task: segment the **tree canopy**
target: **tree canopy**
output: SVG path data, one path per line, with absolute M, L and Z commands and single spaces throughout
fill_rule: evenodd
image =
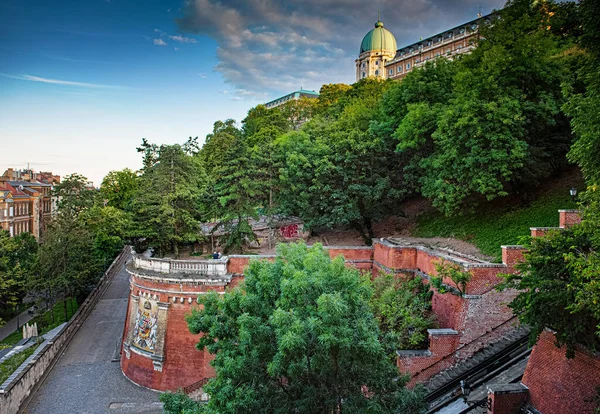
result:
M 205 348 L 215 355 L 213 363 L 217 374 L 204 388 L 212 396 L 205 408 L 207 412 L 231 413 L 270 412 L 279 413 L 296 412 L 419 412 L 423 408 L 419 394 L 405 390 L 405 378 L 398 378 L 397 368 L 388 358 L 378 338 L 379 330 L 369 303 L 373 293 L 370 283 L 355 269 L 346 268 L 341 257 L 331 260 L 319 244 L 309 248 L 303 244 L 278 245 L 278 254 L 275 262 L 253 261 L 246 270 L 243 284 L 222 296 L 214 293 L 202 296 L 203 311 L 195 310 L 187 320 L 192 333 L 204 332 L 198 344 L 199 349 Z

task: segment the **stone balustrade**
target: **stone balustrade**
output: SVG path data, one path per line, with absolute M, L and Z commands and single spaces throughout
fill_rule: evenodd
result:
M 188 274 L 215 277 L 227 275 L 227 267 L 229 259 L 226 255 L 219 259 L 197 260 L 183 260 L 151 258 L 132 252 L 133 262 L 133 268 L 138 269 L 147 270 L 164 274 Z

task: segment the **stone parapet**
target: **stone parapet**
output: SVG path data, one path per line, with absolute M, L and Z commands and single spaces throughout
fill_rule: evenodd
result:
M 224 256 L 220 259 L 198 260 L 182 260 L 151 258 L 138 254 L 132 251 L 132 268 L 148 271 L 155 273 L 174 275 L 198 275 L 208 277 L 214 277 L 225 276 L 227 273 L 228 256 Z

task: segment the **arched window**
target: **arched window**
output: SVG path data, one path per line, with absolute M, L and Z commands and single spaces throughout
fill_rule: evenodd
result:
M 375 76 L 379 76 L 379 72 L 377 69 L 375 72 Z

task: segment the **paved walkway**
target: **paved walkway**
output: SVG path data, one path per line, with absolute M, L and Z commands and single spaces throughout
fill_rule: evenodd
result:
M 21 327 L 27 322 L 33 318 L 33 315 L 29 315 L 28 310 L 23 311 L 18 317 L 13 318 L 0 328 L 0 343 L 7 337 L 17 330 L 17 320 L 18 322 L 18 326 Z
M 162 413 L 162 407 L 158 400 L 159 394 L 137 386 L 123 376 L 118 360 L 117 345 L 123 332 L 129 289 L 129 277 L 122 266 L 119 273 L 75 336 L 70 344 L 33 398 L 25 412 L 45 414 L 61 413 Z

